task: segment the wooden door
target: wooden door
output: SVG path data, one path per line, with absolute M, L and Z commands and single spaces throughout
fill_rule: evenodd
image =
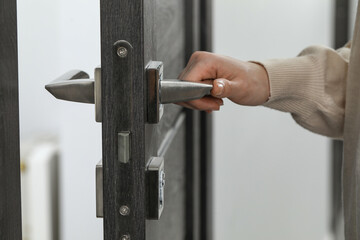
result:
M 17 45 L 17 37 L 16 0 L 0 0 L 0 93 L 0 180 L 1 184 L 0 189 L 0 238 L 6 240 L 19 240 L 22 238 L 21 229 L 21 209 L 20 186 L 20 164 L 19 141 L 19 113 L 18 90 L 18 68 Z
M 191 53 L 196 50 L 209 50 L 211 42 L 210 26 L 211 20 L 209 0 L 157 0 L 153 1 L 131 0 L 101 0 L 101 37 L 103 154 L 104 240 L 121 239 L 133 239 L 137 240 L 150 239 L 188 239 L 211 239 L 211 117 L 206 114 L 187 110 L 173 104 L 165 104 L 164 115 L 158 124 L 147 124 L 147 90 L 145 68 L 150 61 L 163 61 L 165 78 L 176 78 L 184 67 Z M 147 169 L 151 157 L 163 157 L 166 176 L 164 208 L 160 220 L 148 220 L 149 204 L 149 187 Z

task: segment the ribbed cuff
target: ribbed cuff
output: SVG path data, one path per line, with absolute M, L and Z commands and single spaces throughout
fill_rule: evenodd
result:
M 317 59 L 310 56 L 302 56 L 304 57 L 299 57 L 287 59 L 276 59 L 259 62 L 254 62 L 263 66 L 266 70 L 269 76 L 270 92 L 269 100 L 264 105 L 264 106 L 288 112 L 301 112 L 306 114 L 309 109 L 304 108 L 303 101 L 308 100 L 316 100 L 322 96 L 324 87 L 323 78 L 324 80 L 321 64 Z

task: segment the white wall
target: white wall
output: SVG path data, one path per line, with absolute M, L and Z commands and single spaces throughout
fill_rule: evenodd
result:
M 22 141 L 50 134 L 57 136 L 61 151 L 60 173 L 61 177 L 61 210 L 61 240 L 85 239 L 89 240 L 102 239 L 102 220 L 96 219 L 95 204 L 95 166 L 101 157 L 101 125 L 96 123 L 94 119 L 94 105 L 74 103 L 56 100 L 44 89 L 44 85 L 70 69 L 79 69 L 84 70 L 92 76 L 94 67 L 100 64 L 100 25 L 99 0 L 18 0 L 18 33 L 19 55 L 20 91 L 20 125 Z
M 326 138 L 313 134 L 297 125 L 288 114 L 260 107 L 240 107 L 226 100 L 225 105 L 219 113 L 215 113 L 215 141 L 214 145 L 215 157 L 215 240 L 225 239 L 274 240 L 284 239 L 299 240 L 324 239 L 329 226 L 329 179 L 330 175 L 329 142 Z M 270 0 L 214 0 L 214 52 L 245 60 L 258 60 L 272 58 L 294 57 L 305 47 L 312 44 L 332 45 L 333 2 L 329 0 Z

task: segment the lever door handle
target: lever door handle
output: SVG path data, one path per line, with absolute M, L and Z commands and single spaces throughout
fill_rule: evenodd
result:
M 58 99 L 77 102 L 84 103 L 88 103 L 95 104 L 95 118 L 97 122 L 101 122 L 101 67 L 95 68 L 94 79 L 90 79 L 88 74 L 82 71 L 78 70 L 72 70 L 64 74 L 50 83 L 45 86 L 46 90 L 48 90 L 52 95 Z
M 210 91 L 212 90 L 213 86 L 209 84 L 205 84 L 201 83 L 175 79 L 167 79 L 160 81 L 160 102 L 164 104 L 169 103 L 174 103 L 188 101 L 198 99 L 203 97 L 206 95 L 210 95 Z
M 162 117 L 163 111 L 163 105 L 161 104 L 174 103 L 188 101 L 202 98 L 206 95 L 209 95 L 213 87 L 212 85 L 175 79 L 163 79 L 163 63 L 159 61 L 151 61 L 146 68 L 148 90 L 147 123 L 158 123 Z
M 160 120 L 163 113 L 163 104 L 182 102 L 201 98 L 207 95 L 209 95 L 213 85 L 174 79 L 163 79 L 163 63 L 159 61 L 151 61 L 146 68 L 146 75 L 148 95 L 147 98 L 147 123 L 158 123 Z M 88 74 L 79 70 L 73 70 L 66 73 L 44 87 L 57 99 L 78 102 L 95 104 L 95 118 L 97 122 L 101 122 L 101 67 L 97 67 L 95 70 L 94 79 L 90 79 Z
M 77 102 L 86 103 L 95 103 L 94 90 L 94 80 L 89 78 L 88 74 L 82 71 L 78 70 L 71 70 L 44 87 L 48 90 L 52 95 L 58 99 Z

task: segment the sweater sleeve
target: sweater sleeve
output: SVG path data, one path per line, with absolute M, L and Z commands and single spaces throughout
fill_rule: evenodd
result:
M 256 63 L 263 65 L 268 73 L 270 85 L 270 97 L 264 106 L 286 112 L 290 112 L 297 123 L 310 131 L 323 135 L 335 138 L 342 138 L 343 136 L 345 105 L 345 99 L 346 82 L 351 42 L 344 47 L 336 50 L 320 46 L 312 46 L 305 49 L 295 58 L 285 59 L 275 59 Z

